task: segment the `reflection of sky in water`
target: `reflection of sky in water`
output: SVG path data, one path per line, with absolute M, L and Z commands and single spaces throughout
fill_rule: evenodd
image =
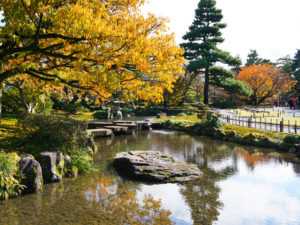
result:
M 232 225 L 263 224 L 267 225 L 280 224 L 300 224 L 300 172 L 299 165 L 283 162 L 253 153 L 253 148 L 244 147 L 238 148 L 235 144 L 222 142 L 200 137 L 193 137 L 184 133 L 161 131 L 152 132 L 140 132 L 135 136 L 117 136 L 112 139 L 99 139 L 99 153 L 95 158 L 95 162 L 99 169 L 95 174 L 79 176 L 75 181 L 66 179 L 61 183 L 50 185 L 45 185 L 43 193 L 27 195 L 21 198 L 16 198 L 0 204 L 0 224 L 22 224 L 14 221 L 28 221 L 32 224 L 58 224 L 52 221 L 61 222 L 60 224 L 71 224 L 62 222 L 71 218 L 79 224 L 92 224 L 84 218 L 95 219 L 93 215 L 98 211 L 92 208 L 95 202 L 101 202 L 106 196 L 110 197 L 105 199 L 108 203 L 111 196 L 102 193 L 99 185 L 106 184 L 100 181 L 102 177 L 112 183 L 105 188 L 114 196 L 115 191 L 124 189 L 137 194 L 136 196 L 140 204 L 145 194 L 151 194 L 155 200 L 161 199 L 163 209 L 170 210 L 172 214 L 170 218 L 179 225 L 196 224 L 218 224 Z M 111 165 L 114 155 L 118 152 L 131 150 L 160 150 L 172 155 L 182 161 L 195 163 L 208 174 L 200 179 L 188 184 L 159 184 L 151 185 L 120 178 Z M 202 210 L 204 206 L 214 208 L 210 215 L 204 214 Z M 205 218 L 207 223 L 194 222 Z M 96 197 L 92 198 L 95 191 Z M 4 218 L 7 222 L 3 223 Z
M 180 193 L 180 186 L 176 184 L 160 184 L 158 185 L 142 185 L 140 189 L 137 193 L 137 200 L 138 198 L 141 202 L 145 194 L 150 194 L 154 196 L 155 200 L 159 200 L 160 199 L 162 203 L 162 208 L 169 210 L 173 213 L 172 214 L 170 218 L 177 224 L 193 224 L 190 213 L 189 206 L 185 204 L 185 201 L 183 197 Z
M 220 213 L 218 222 L 215 224 L 268 224 L 300 224 L 300 179 L 295 179 L 296 175 L 291 164 L 281 164 L 272 162 L 256 166 L 252 171 L 241 158 L 238 161 L 238 173 L 235 175 L 225 180 L 218 183 L 219 187 L 221 188 L 220 199 L 223 202 L 224 206 Z

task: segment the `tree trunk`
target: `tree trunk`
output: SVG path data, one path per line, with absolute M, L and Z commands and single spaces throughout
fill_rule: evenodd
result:
M 2 83 L 0 83 L 0 124 L 1 126 L 2 116 L 2 103 L 3 99 L 2 101 L 3 95 L 3 90 L 4 88 Z
M 205 71 L 205 77 L 204 92 L 204 104 L 208 104 L 209 100 L 208 98 L 209 96 L 208 97 L 209 87 L 209 68 L 206 68 Z

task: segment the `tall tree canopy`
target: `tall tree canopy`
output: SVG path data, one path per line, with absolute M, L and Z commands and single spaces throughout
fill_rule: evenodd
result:
M 291 67 L 292 73 L 297 83 L 297 86 L 296 87 L 298 96 L 300 97 L 300 49 L 298 49 L 293 59 Z
M 293 86 L 295 85 L 295 81 L 292 80 L 290 75 L 275 67 L 269 64 L 264 63 L 261 65 L 256 65 L 254 64 L 250 66 L 245 66 L 239 73 L 237 77 L 240 80 L 244 82 L 252 88 L 253 92 L 251 96 L 251 101 L 252 99 L 253 104 L 258 105 L 263 102 L 267 99 L 277 94 L 284 93 L 290 91 Z
M 266 59 L 260 58 L 258 52 L 255 50 L 250 50 L 250 52 L 247 56 L 246 64 L 244 65 L 249 66 L 254 64 L 259 65 L 263 63 L 267 63 L 272 64 L 272 63 L 270 60 Z
M 217 85 L 225 85 L 224 81 L 228 78 L 234 78 L 234 73 L 221 67 L 214 66 L 219 62 L 231 66 L 235 66 L 241 64 L 240 60 L 231 56 L 228 52 L 223 51 L 217 48 L 217 45 L 223 42 L 222 34 L 220 30 L 226 27 L 226 24 L 220 22 L 223 18 L 221 10 L 216 8 L 216 0 L 201 0 L 198 5 L 198 7 L 195 12 L 195 18 L 187 33 L 182 38 L 187 41 L 181 45 L 185 50 L 185 57 L 188 61 L 187 71 L 194 74 L 195 77 L 203 73 L 205 78 L 204 93 L 204 103 L 208 104 L 208 93 L 210 84 Z
M 171 90 L 173 81 L 175 81 L 174 73 L 180 73 L 183 61 L 181 49 L 175 44 L 173 35 L 166 34 L 165 20 L 151 15 L 147 17 L 142 16 L 138 8 L 145 0 L 107 0 L 103 1 L 89 0 L 1 0 L 0 7 L 3 17 L 3 25 L 0 29 L 0 62 L 2 67 L 0 71 L 0 85 L 4 80 L 11 79 L 17 75 L 24 74 L 46 81 L 61 87 L 67 84 L 73 87 L 91 91 L 104 99 L 108 98 L 111 94 L 122 90 L 126 99 L 140 98 L 147 100 L 160 101 L 164 89 Z

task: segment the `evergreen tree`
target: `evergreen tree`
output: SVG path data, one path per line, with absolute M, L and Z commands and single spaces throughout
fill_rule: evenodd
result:
M 250 50 L 250 52 L 247 56 L 247 60 L 245 65 L 247 66 L 254 65 L 252 64 L 260 65 L 262 63 L 262 59 L 258 57 L 260 56 L 259 55 L 257 51 L 255 50 Z
M 292 67 L 293 61 L 293 60 L 288 54 L 287 56 L 280 58 L 276 61 L 276 66 L 281 69 L 286 73 L 290 74 L 291 76 L 293 73 Z
M 214 85 L 221 86 L 227 78 L 234 78 L 234 73 L 221 67 L 217 67 L 215 66 L 218 62 L 233 66 L 240 64 L 240 60 L 231 56 L 230 53 L 221 50 L 217 48 L 217 45 L 223 42 L 222 34 L 220 30 L 226 27 L 226 24 L 220 22 L 223 18 L 221 10 L 216 8 L 216 0 L 200 0 L 198 7 L 195 12 L 195 18 L 187 33 L 182 38 L 187 42 L 180 44 L 185 50 L 185 58 L 188 60 L 187 71 L 195 75 L 194 77 L 204 73 L 205 82 L 204 89 L 204 103 L 208 105 L 208 93 L 210 84 Z
M 275 65 L 270 61 L 272 60 L 267 59 L 259 58 L 259 55 L 257 51 L 255 50 L 250 50 L 250 52 L 247 56 L 247 60 L 245 66 L 250 66 L 254 64 L 257 65 L 261 65 L 263 63 L 267 63 L 273 65 Z
M 291 66 L 292 72 L 292 74 L 294 78 L 297 82 L 296 89 L 298 90 L 296 90 L 299 97 L 300 97 L 300 49 L 298 49 L 295 55 Z

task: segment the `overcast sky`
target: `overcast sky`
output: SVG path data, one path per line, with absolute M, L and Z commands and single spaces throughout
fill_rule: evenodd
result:
M 223 15 L 223 21 L 228 25 L 223 31 L 223 36 L 226 40 L 220 47 L 225 50 L 230 52 L 235 56 L 240 55 L 244 62 L 250 49 L 256 49 L 262 58 L 270 59 L 274 61 L 279 58 L 288 55 L 294 56 L 297 49 L 300 49 L 300 0 L 217 0 L 217 8 L 222 9 Z M 150 2 L 143 8 L 143 12 L 148 11 L 160 16 L 168 17 L 171 20 L 169 26 L 171 31 L 175 33 L 177 44 L 182 42 L 181 37 L 186 33 L 194 18 L 194 12 L 197 7 L 199 0 L 147 0 Z

